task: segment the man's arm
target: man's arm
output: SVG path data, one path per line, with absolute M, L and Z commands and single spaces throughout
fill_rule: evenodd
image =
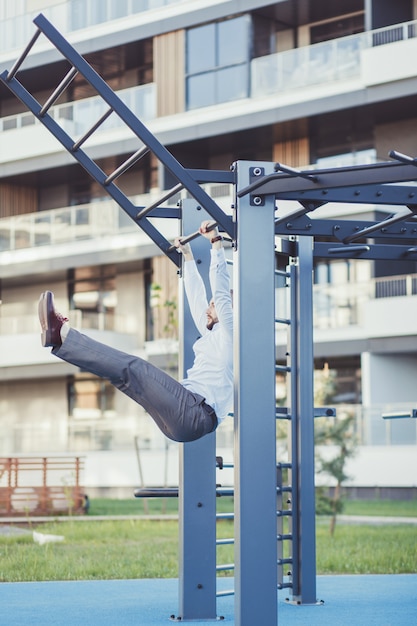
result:
M 197 268 L 190 245 L 181 243 L 180 238 L 176 238 L 174 243 L 177 249 L 183 254 L 184 260 L 184 286 L 192 317 L 196 327 L 201 335 L 206 331 L 206 313 L 208 305 L 204 282 Z
M 232 301 L 230 289 L 230 279 L 223 247 L 222 240 L 217 228 L 209 229 L 210 221 L 201 223 L 200 232 L 205 238 L 209 239 L 212 245 L 211 256 L 211 261 L 209 275 L 210 283 L 216 311 L 222 330 L 231 338 L 233 334 L 233 318 Z

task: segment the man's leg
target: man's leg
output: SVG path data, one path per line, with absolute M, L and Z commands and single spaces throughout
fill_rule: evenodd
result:
M 58 357 L 100 377 L 108 379 L 113 385 L 143 407 L 151 416 L 164 434 L 175 441 L 193 441 L 214 430 L 215 425 L 205 409 L 204 400 L 200 395 L 192 393 L 167 374 L 141 358 L 125 353 L 94 340 L 70 328 L 62 345 L 53 348 L 53 353 Z

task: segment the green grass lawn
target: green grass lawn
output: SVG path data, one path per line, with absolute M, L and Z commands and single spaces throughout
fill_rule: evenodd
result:
M 178 577 L 178 520 L 158 520 L 128 519 L 99 521 L 89 520 L 87 516 L 84 521 L 55 521 L 34 526 L 38 532 L 64 536 L 63 542 L 40 545 L 34 542 L 31 534 L 12 536 L 0 536 L 0 582 L 63 580 L 118 579 Z M 330 536 L 328 518 L 317 518 L 317 570 L 319 574 L 417 573 L 417 555 L 416 526 L 405 524 L 379 525 L 337 524 L 334 536 Z M 416 503 L 375 501 L 368 504 L 350 502 L 345 513 L 385 515 L 417 515 Z M 91 515 L 122 514 L 138 513 L 137 506 L 141 501 L 93 501 L 90 511 Z M 233 546 L 218 546 L 218 563 L 234 562 Z M 217 523 L 218 537 L 233 537 L 233 522 L 222 520 Z M 170 500 L 166 505 L 167 512 L 175 512 L 176 501 Z M 221 508 L 230 508 L 232 501 L 221 498 Z M 161 511 L 165 503 L 153 501 L 153 506 Z

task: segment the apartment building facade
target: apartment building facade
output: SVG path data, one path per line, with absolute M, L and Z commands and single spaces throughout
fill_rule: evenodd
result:
M 387 160 L 390 149 L 417 156 L 416 72 L 412 62 L 417 46 L 417 1 L 344 0 L 337 3 L 307 0 L 261 1 L 137 0 L 74 1 L 22 0 L 16 3 L 0 2 L 0 69 L 9 69 L 34 32 L 32 18 L 41 12 L 60 30 L 185 168 L 227 170 L 235 160 L 280 162 L 296 168 L 348 165 Z M 176 372 L 177 269 L 5 87 L 0 86 L 0 421 L 2 428 L 1 456 L 79 454 L 86 457 L 86 483 L 93 493 L 128 493 L 141 480 L 136 451 L 141 450 L 146 482 L 158 483 L 176 474 L 176 448 L 166 443 L 142 409 L 104 382 L 61 361 L 40 346 L 36 309 L 39 294 L 47 288 L 55 292 L 58 307 L 69 314 L 72 325 L 115 347 L 147 358 Z M 314 271 L 314 349 L 317 380 L 332 380 L 326 399 L 341 415 L 354 413 L 360 448 L 351 469 L 351 485 L 358 487 L 416 487 L 417 419 L 383 420 L 382 414 L 408 412 L 416 407 L 417 337 L 415 330 L 417 303 L 417 270 L 415 260 L 393 261 L 317 260 Z M 76 77 L 53 108 L 54 119 L 74 134 L 82 135 L 104 111 L 90 86 Z M 43 102 L 65 75 L 65 62 L 41 42 L 33 51 L 21 72 L 21 82 Z M 105 171 L 111 172 L 137 148 L 132 137 L 110 117 L 85 147 Z M 122 192 L 144 206 L 172 185 L 171 176 L 149 155 L 123 177 Z M 385 216 L 391 209 L 374 206 L 328 205 L 320 213 L 361 219 Z M 233 201 L 231 186 L 216 184 L 206 188 L 221 206 L 229 207 Z M 232 449 L 232 420 L 218 431 L 219 446 Z M 157 223 L 168 239 L 178 234 L 178 221 L 165 219 Z M 277 333 L 277 359 L 283 359 L 285 338 Z M 277 379 L 277 395 L 284 403 L 285 381 Z M 277 288 L 278 307 L 285 300 Z

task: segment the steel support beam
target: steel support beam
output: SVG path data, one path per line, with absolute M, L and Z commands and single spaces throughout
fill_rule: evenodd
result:
M 295 353 L 292 365 L 291 392 L 292 438 L 293 492 L 293 538 L 295 563 L 293 581 L 293 602 L 297 604 L 316 604 L 316 561 L 315 508 L 314 443 L 314 401 L 313 378 L 314 367 L 313 350 L 313 240 L 309 237 L 301 237 L 298 243 L 298 260 L 295 274 L 292 270 L 293 307 L 292 314 L 292 330 L 294 339 L 291 348 Z
M 277 625 L 277 620 L 276 460 L 275 376 L 274 283 L 274 197 L 266 198 L 263 206 L 252 206 L 248 195 L 237 200 L 237 249 L 234 255 L 235 386 L 235 622 L 236 626 Z M 252 172 L 259 168 L 271 171 L 271 164 L 237 162 L 237 182 L 239 190 L 249 184 Z
M 179 599 L 178 622 L 216 619 L 216 437 L 214 433 L 197 441 L 180 445 L 179 518 Z M 186 299 L 182 296 L 179 317 L 182 322 L 183 349 L 180 368 L 183 377 L 194 360 L 193 345 L 198 336 Z M 201 209 L 194 200 L 184 200 L 182 204 L 182 235 L 197 230 L 203 220 L 211 217 Z M 210 260 L 210 246 L 200 237 L 192 242 L 192 249 L 207 288 L 208 288 L 208 272 Z

